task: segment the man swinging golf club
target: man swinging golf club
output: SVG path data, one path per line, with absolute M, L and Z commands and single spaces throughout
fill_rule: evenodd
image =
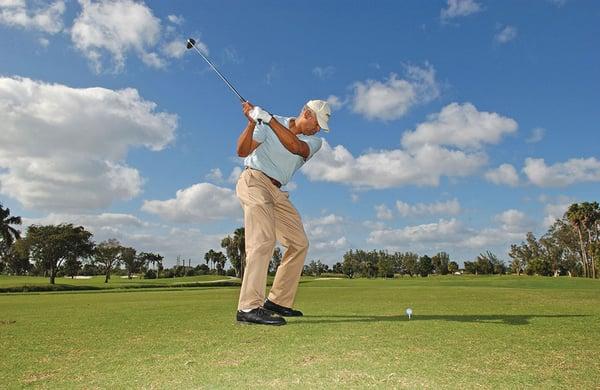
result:
M 236 187 L 236 192 L 244 211 L 246 265 L 241 288 L 236 319 L 240 322 L 270 325 L 286 325 L 285 316 L 303 316 L 302 312 L 292 309 L 308 248 L 308 240 L 299 214 L 290 201 L 288 192 L 281 191 L 280 187 L 288 183 L 295 172 L 320 149 L 323 140 L 314 135 L 321 130 L 329 131 L 328 122 L 331 112 L 328 102 L 320 100 L 310 100 L 304 107 L 297 118 L 273 116 L 261 108 L 246 101 L 242 102 L 243 112 L 248 119 L 248 124 L 239 137 L 237 145 L 237 154 L 244 158 L 245 169 L 239 177 Z M 269 294 L 265 301 L 265 289 L 269 265 L 277 240 L 286 248 Z

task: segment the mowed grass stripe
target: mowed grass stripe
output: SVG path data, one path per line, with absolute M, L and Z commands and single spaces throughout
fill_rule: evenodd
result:
M 524 386 L 594 388 L 600 381 L 600 349 L 597 342 L 600 331 L 600 297 L 597 280 L 501 277 L 506 279 L 457 277 L 381 280 L 323 280 L 302 282 L 296 305 L 305 312 L 306 317 L 289 319 L 289 325 L 282 327 L 239 326 L 234 320 L 238 288 L 183 289 L 174 291 L 144 290 L 119 293 L 0 295 L 1 382 L 12 388 L 27 386 L 38 388 L 74 387 L 97 388 L 222 388 L 236 386 L 247 388 L 272 387 L 322 388 L 345 387 L 511 388 Z M 403 312 L 410 305 L 415 316 L 409 322 Z

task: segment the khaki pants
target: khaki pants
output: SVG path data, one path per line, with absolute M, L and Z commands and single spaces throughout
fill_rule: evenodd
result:
M 277 240 L 287 249 L 277 270 L 274 282 L 268 297 L 270 301 L 285 307 L 292 307 L 298 287 L 299 281 L 308 249 L 308 242 L 301 219 L 297 211 L 288 198 L 289 194 L 279 189 L 260 171 L 249 169 L 245 169 L 238 180 L 236 188 L 236 192 L 244 211 L 246 265 L 239 298 L 238 310 L 258 308 L 264 304 L 266 282 L 269 265 Z

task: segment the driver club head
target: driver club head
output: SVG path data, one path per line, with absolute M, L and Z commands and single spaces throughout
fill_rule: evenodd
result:
M 194 44 L 196 43 L 194 39 L 193 38 L 189 38 L 186 45 L 187 49 L 191 49 L 191 48 L 196 45 Z

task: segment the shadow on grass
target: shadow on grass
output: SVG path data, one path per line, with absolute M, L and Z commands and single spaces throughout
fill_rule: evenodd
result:
M 407 317 L 402 315 L 390 316 L 350 315 L 332 315 L 322 316 L 306 315 L 297 321 L 289 322 L 289 324 L 316 323 L 314 324 L 335 323 L 368 322 L 397 322 L 402 321 L 406 322 L 423 321 L 441 321 L 458 322 L 481 323 L 515 325 L 526 325 L 530 324 L 530 320 L 538 318 L 573 318 L 588 317 L 588 315 L 546 315 L 542 314 L 538 315 L 534 314 L 528 315 L 502 315 L 422 315 L 414 316 L 409 321 Z

